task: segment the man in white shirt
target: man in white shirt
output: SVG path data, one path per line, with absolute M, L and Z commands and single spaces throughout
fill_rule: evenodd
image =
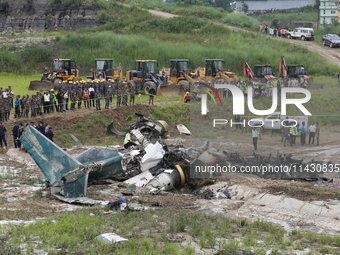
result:
M 313 140 L 312 143 L 313 145 L 314 143 L 315 135 L 317 127 L 314 125 L 314 122 L 312 122 L 309 128 L 309 144 L 311 143 L 311 139 Z
M 258 138 L 259 136 L 261 141 L 261 135 L 259 129 L 260 128 L 257 128 L 253 127 L 252 131 L 252 135 L 254 148 L 255 152 L 257 149 L 257 144 Z

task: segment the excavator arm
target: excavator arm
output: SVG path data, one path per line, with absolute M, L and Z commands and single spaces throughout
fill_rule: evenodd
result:
M 282 56 L 280 61 L 279 68 L 279 77 L 281 77 L 286 78 L 287 76 L 287 67 L 286 65 L 284 56 Z
M 247 62 L 245 60 L 244 65 L 244 69 L 243 67 L 244 71 L 244 75 L 246 80 L 250 77 L 250 78 L 254 78 L 254 74 Z

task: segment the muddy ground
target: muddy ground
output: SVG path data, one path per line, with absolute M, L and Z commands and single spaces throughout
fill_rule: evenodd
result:
M 192 190 L 186 185 L 180 189 L 169 192 L 163 192 L 159 195 L 152 195 L 144 188 L 137 188 L 132 197 L 123 195 L 128 188 L 121 182 L 99 185 L 88 185 L 88 197 L 101 201 L 103 205 L 121 198 L 125 199 L 128 203 L 140 203 L 146 208 L 162 208 L 170 211 L 201 212 L 209 214 L 221 214 L 232 218 L 263 219 L 278 225 L 287 231 L 291 231 L 295 229 L 315 231 L 321 233 L 340 234 L 340 218 L 334 212 L 340 208 L 340 182 L 337 174 L 327 176 L 333 178 L 332 183 L 297 180 L 264 179 L 248 174 L 232 174 L 213 180 L 206 186 L 198 190 Z M 50 216 L 54 217 L 64 212 L 79 210 L 83 206 L 72 204 L 67 204 L 50 195 L 49 190 L 45 188 L 45 178 L 31 157 L 25 152 L 12 148 L 12 139 L 8 137 L 10 144 L 6 150 L 2 148 L 0 155 L 0 224 L 11 222 L 20 224 L 21 221 L 33 220 Z M 292 154 L 294 159 L 325 161 L 340 162 L 339 149 L 340 133 L 332 131 L 340 127 L 321 128 L 320 146 L 311 145 L 301 146 L 297 140 L 295 146 L 283 146 L 280 133 L 266 131 L 258 144 L 259 148 L 256 153 L 261 155 Z M 229 152 L 235 152 L 245 155 L 252 155 L 254 151 L 250 132 L 242 133 L 233 129 L 229 131 L 227 139 L 221 137 L 214 139 L 210 139 L 215 148 Z M 82 110 L 75 112 L 57 113 L 44 116 L 43 120 L 51 125 L 56 129 L 63 130 L 74 124 L 79 122 L 95 110 Z M 180 135 L 176 129 L 176 123 L 170 123 L 170 139 L 165 140 L 168 144 L 181 142 L 186 147 L 203 144 L 204 139 L 192 136 Z M 203 189 L 208 189 L 216 185 L 226 185 L 228 192 L 232 195 L 230 199 L 205 199 L 200 195 Z M 74 156 L 91 147 L 99 149 L 108 148 L 113 144 L 102 146 L 102 140 L 98 139 L 99 147 L 93 139 L 84 146 L 67 150 L 68 153 Z M 102 110 L 125 126 L 126 109 Z M 142 110 L 152 113 L 148 106 L 141 105 L 130 108 L 129 111 Z M 111 141 L 112 137 L 105 135 L 104 139 Z M 93 129 L 89 135 L 95 135 Z

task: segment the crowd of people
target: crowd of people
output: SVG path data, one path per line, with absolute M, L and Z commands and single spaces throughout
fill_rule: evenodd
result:
M 25 128 L 29 125 L 36 129 L 43 135 L 53 142 L 54 142 L 54 135 L 53 128 L 49 125 L 46 122 L 45 124 L 40 120 L 38 121 L 37 126 L 33 123 L 35 122 L 30 122 L 30 124 L 26 123 L 19 123 L 18 125 L 16 120 L 15 119 L 13 123 L 14 125 L 12 131 L 14 146 L 14 148 L 18 148 L 21 150 L 25 150 L 20 141 L 20 137 L 21 137 L 23 133 Z M 6 128 L 3 124 L 3 122 L 0 122 L 0 147 L 6 149 L 8 144 L 7 145 L 6 137 L 8 137 L 7 129 Z
M 15 118 L 25 118 L 34 117 L 55 112 L 64 112 L 68 110 L 74 110 L 83 108 L 88 108 L 95 107 L 97 111 L 102 109 L 101 104 L 103 99 L 105 103 L 104 109 L 110 109 L 110 106 L 113 102 L 115 95 L 116 97 L 116 106 L 120 107 L 128 104 L 128 100 L 130 96 L 129 104 L 134 106 L 136 90 L 133 85 L 128 88 L 126 82 L 120 82 L 115 90 L 115 82 L 110 80 L 90 81 L 87 82 L 83 81 L 67 81 L 59 82 L 56 89 L 51 89 L 48 91 L 41 92 L 39 91 L 34 94 L 19 95 L 15 95 L 10 87 L 4 90 L 0 87 L 0 121 L 7 122 L 10 117 L 11 111 L 14 107 Z M 153 95 L 150 95 L 149 104 L 153 104 Z
M 278 27 L 280 28 L 269 27 L 266 25 L 263 26 L 262 23 L 259 27 L 259 32 L 261 33 L 268 34 L 273 37 L 279 36 L 277 37 L 284 37 L 284 39 L 289 32 L 289 30 L 288 28 L 284 28 Z

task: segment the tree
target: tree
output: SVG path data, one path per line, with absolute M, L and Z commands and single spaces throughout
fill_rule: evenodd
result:
M 233 1 L 229 0 L 215 0 L 215 3 L 217 7 L 220 7 L 229 12 L 233 11 L 231 9 L 231 2 Z
M 243 3 L 242 6 L 242 10 L 243 12 L 247 12 L 249 8 L 247 4 Z

